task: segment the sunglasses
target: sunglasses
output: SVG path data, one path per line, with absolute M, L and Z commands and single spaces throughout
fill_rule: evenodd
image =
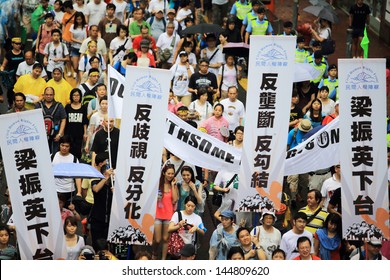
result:
M 57 56 L 57 52 L 55 48 L 53 52 L 54 56 Z
M 18 43 L 14 42 L 15 45 L 21 45 L 21 43 Z

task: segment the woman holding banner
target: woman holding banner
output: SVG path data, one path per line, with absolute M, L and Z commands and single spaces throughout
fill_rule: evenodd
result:
M 157 259 L 158 255 L 158 250 L 161 243 L 162 248 L 161 259 L 165 260 L 167 256 L 169 234 L 168 231 L 168 227 L 171 219 L 174 213 L 178 199 L 178 192 L 176 184 L 175 174 L 175 170 L 174 165 L 168 164 L 163 167 L 159 181 L 158 196 L 155 219 L 154 226 L 153 245 L 152 249 L 153 259 Z

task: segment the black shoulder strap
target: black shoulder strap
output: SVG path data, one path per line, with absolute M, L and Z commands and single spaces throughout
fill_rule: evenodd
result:
M 77 163 L 77 157 L 73 155 L 73 163 Z
M 122 45 L 118 48 L 113 56 L 114 58 L 120 51 L 125 50 L 125 46 L 128 41 L 128 38 L 126 38 L 126 39 L 123 45 Z
M 322 209 L 323 208 L 319 207 L 318 208 L 307 220 L 306 224 L 309 224 L 316 216 Z
M 178 212 L 178 221 L 180 222 L 182 219 L 182 214 L 180 210 L 176 211 Z
M 53 162 L 55 155 L 55 153 L 52 153 L 51 156 L 51 162 Z
M 176 171 L 174 175 L 176 177 L 182 168 L 185 162 L 184 160 L 183 160 L 179 167 Z
M 209 62 L 211 62 L 211 61 L 218 51 L 219 49 L 217 46 L 217 48 L 209 59 Z
M 237 176 L 237 174 L 235 174 L 228 183 L 225 187 L 226 188 L 228 188 Z

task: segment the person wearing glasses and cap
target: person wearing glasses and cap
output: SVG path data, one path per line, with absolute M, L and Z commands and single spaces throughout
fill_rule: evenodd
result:
M 369 241 L 364 243 L 364 246 L 359 247 L 352 252 L 351 255 L 352 257 L 349 259 L 354 260 L 387 260 L 387 258 L 381 254 L 382 243 L 383 241 L 375 237 L 374 237 L 369 240 Z
M 264 251 L 268 260 L 272 260 L 272 254 L 275 249 L 279 248 L 281 241 L 281 233 L 278 229 L 273 226 L 277 220 L 277 218 L 274 211 L 271 211 L 265 208 L 259 221 L 260 225 L 253 228 L 251 232 L 251 235 L 256 237 L 259 241 L 259 245 Z

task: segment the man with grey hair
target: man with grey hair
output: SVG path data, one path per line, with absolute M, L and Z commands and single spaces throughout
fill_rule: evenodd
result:
M 156 45 L 157 47 L 157 53 L 162 53 L 164 50 L 169 49 L 171 54 L 169 58 L 165 61 L 162 61 L 160 56 L 158 56 L 158 58 L 157 63 L 160 64 L 160 68 L 165 69 L 169 69 L 172 67 L 173 59 L 173 55 L 176 51 L 177 46 L 180 39 L 180 36 L 176 33 L 174 31 L 175 27 L 174 23 L 170 22 L 168 22 L 166 28 L 166 32 L 162 33 L 159 37 Z

